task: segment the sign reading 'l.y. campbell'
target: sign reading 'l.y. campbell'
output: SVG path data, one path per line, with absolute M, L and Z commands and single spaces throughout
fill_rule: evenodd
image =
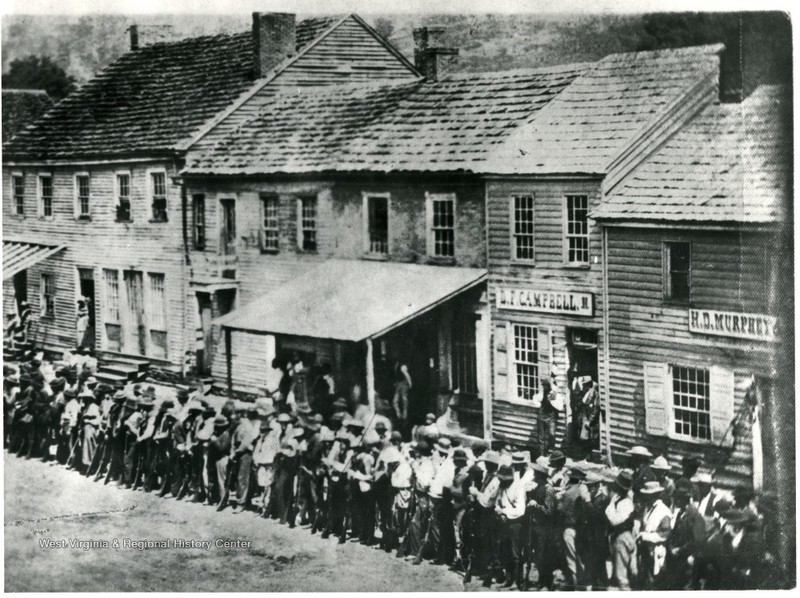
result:
M 689 328 L 690 332 L 763 341 L 776 341 L 776 329 L 777 321 L 775 317 L 765 315 L 735 312 L 726 312 L 713 310 L 689 309 Z
M 497 291 L 496 296 L 497 308 L 502 309 L 509 309 L 553 313 L 560 313 L 584 316 L 593 316 L 593 297 L 591 293 L 550 291 L 531 289 L 512 289 L 500 286 Z

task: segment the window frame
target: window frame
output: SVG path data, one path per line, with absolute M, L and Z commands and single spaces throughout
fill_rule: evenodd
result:
M 103 300 L 102 313 L 104 324 L 120 325 L 122 314 L 122 300 L 120 280 L 120 270 L 116 268 L 102 268 L 102 280 L 103 288 L 102 293 Z M 114 282 L 115 293 L 109 293 L 109 283 L 112 279 Z M 111 272 L 114 276 L 110 276 Z
M 454 192 L 435 192 L 437 193 L 425 192 L 426 206 L 426 248 L 427 256 L 433 260 L 448 261 L 454 261 L 456 257 L 456 237 L 458 222 L 457 218 L 458 209 L 457 194 Z M 438 201 L 448 201 L 452 203 L 452 209 L 453 223 L 452 227 L 434 227 L 435 218 L 434 203 Z M 436 249 L 435 232 L 438 230 L 452 230 L 452 255 L 447 255 L 436 254 Z
M 682 239 L 673 239 L 672 238 L 662 240 L 662 298 L 664 303 L 679 305 L 691 305 L 692 289 L 693 251 L 692 242 Z M 672 263 L 672 246 L 677 244 L 684 244 L 688 246 L 689 250 L 689 268 L 687 272 L 687 276 L 688 296 L 684 298 L 681 297 L 677 298 L 672 295 L 672 279 L 671 275 L 672 271 L 671 267 Z
M 11 216 L 19 218 L 24 218 L 25 212 L 25 176 L 23 172 L 19 171 L 15 171 L 11 173 L 11 192 L 12 202 Z M 21 180 L 22 193 L 18 195 L 17 192 L 17 179 Z
M 562 257 L 563 265 L 568 268 L 589 268 L 591 265 L 591 243 L 589 225 L 589 213 L 590 209 L 589 200 L 589 193 L 583 192 L 571 192 L 563 194 L 562 209 Z M 585 198 L 586 204 L 586 233 L 581 235 L 569 234 L 569 203 L 571 199 L 579 197 Z M 570 247 L 570 240 L 573 238 L 583 238 L 584 236 L 586 240 L 586 261 L 572 261 L 569 259 Z
M 540 352 L 539 347 L 539 338 L 540 326 L 530 323 L 514 321 L 509 321 L 506 348 L 508 359 L 508 391 L 507 401 L 513 403 L 521 405 L 526 405 L 533 408 L 534 398 L 541 390 L 541 365 L 539 357 Z M 524 327 L 532 331 L 536 349 L 535 349 L 537 360 L 536 364 L 529 362 L 524 362 L 516 360 L 516 351 L 517 347 L 516 340 L 517 337 L 516 332 L 517 327 Z M 536 368 L 535 374 L 536 388 L 529 399 L 519 398 L 519 388 L 517 380 L 518 364 L 528 365 Z
M 305 253 L 317 253 L 319 248 L 319 241 L 318 237 L 319 229 L 317 225 L 319 220 L 319 211 L 318 209 L 319 203 L 317 194 L 309 193 L 307 194 L 299 194 L 296 199 L 296 244 L 298 251 Z M 305 226 L 306 219 L 304 215 L 305 203 L 312 200 L 314 210 L 313 223 L 313 227 L 309 228 Z M 314 242 L 313 248 L 307 248 L 305 245 L 305 234 L 307 230 L 313 232 Z
M 207 243 L 206 207 L 206 193 L 194 193 L 192 196 L 192 218 L 191 222 L 192 230 L 192 245 L 195 250 L 205 250 Z M 202 210 L 198 211 L 197 207 L 198 197 L 202 203 Z M 202 240 L 199 239 L 198 228 L 202 229 Z M 201 221 L 198 225 L 198 215 L 201 215 Z
M 392 226 L 391 193 L 387 192 L 370 192 L 362 191 L 362 254 L 366 259 L 384 260 L 388 259 L 392 251 Z M 371 252 L 371 244 L 369 235 L 370 233 L 370 223 L 369 202 L 370 198 L 380 198 L 386 201 L 387 210 L 386 253 Z
M 147 197 L 150 214 L 149 222 L 154 223 L 165 223 L 169 221 L 168 212 L 169 205 L 168 198 L 168 178 L 166 168 L 152 168 L 146 170 L 147 182 Z M 164 207 L 163 216 L 156 215 L 155 208 L 156 195 L 155 190 L 155 175 L 163 175 L 164 179 L 164 195 L 163 193 Z
M 710 445 L 714 444 L 714 440 L 713 413 L 711 407 L 711 403 L 712 373 L 711 368 L 685 365 L 674 363 L 667 363 L 667 379 L 663 382 L 668 385 L 669 394 L 668 415 L 668 428 L 667 437 L 673 440 L 683 442 L 704 445 Z M 674 402 L 674 380 L 676 368 L 682 368 L 687 370 L 704 371 L 706 375 L 708 393 L 706 399 L 708 403 L 709 407 L 707 412 L 708 416 L 708 430 L 709 436 L 707 439 L 683 434 L 675 431 L 676 418 L 675 415 L 676 406 Z M 697 409 L 685 408 L 680 407 L 685 410 L 701 412 Z
M 280 252 L 280 194 L 272 192 L 262 192 L 258 194 L 261 211 L 260 226 L 260 244 L 261 252 L 265 254 L 276 254 Z M 274 217 L 275 225 L 267 227 L 267 217 L 268 203 L 274 202 L 275 215 Z M 275 246 L 270 248 L 267 244 L 267 231 L 275 233 Z
M 133 178 L 130 170 L 119 170 L 114 172 L 114 192 L 115 222 L 122 223 L 133 223 L 134 221 L 132 194 Z M 122 197 L 120 193 L 120 177 L 124 176 L 128 176 L 128 193 L 127 197 L 128 205 L 128 219 L 121 219 L 119 216 L 119 211 Z
M 37 196 L 38 216 L 43 219 L 50 220 L 54 219 L 54 191 L 53 176 L 52 172 L 39 172 L 37 175 Z M 48 216 L 45 212 L 45 207 L 43 191 L 44 191 L 43 179 L 49 179 L 50 183 L 50 213 Z
M 56 292 L 55 283 L 55 275 L 51 272 L 41 272 L 40 277 L 39 297 L 40 303 L 39 316 L 42 318 L 54 319 L 55 317 Z M 47 295 L 48 286 L 46 282 L 49 280 L 51 294 Z M 49 311 L 50 304 L 46 298 L 50 296 L 52 305 Z
M 532 192 L 519 191 L 519 192 L 514 191 L 510 194 L 509 201 L 509 231 L 510 253 L 511 262 L 519 264 L 532 265 L 536 265 L 536 195 Z M 519 235 L 515 232 L 516 228 L 516 199 L 525 197 L 530 197 L 532 205 L 531 209 L 532 215 L 532 231 L 530 235 L 532 242 L 532 247 L 533 258 L 521 258 L 517 256 L 517 237 L 524 235 Z
M 74 206 L 74 215 L 77 220 L 91 220 L 91 177 L 89 172 L 76 172 L 73 176 Z M 87 206 L 88 210 L 85 214 L 82 211 L 79 179 L 84 177 L 88 179 L 88 187 Z

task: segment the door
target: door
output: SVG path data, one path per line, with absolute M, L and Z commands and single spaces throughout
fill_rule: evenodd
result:
M 141 271 L 128 270 L 123 273 L 127 300 L 126 305 L 126 318 L 124 325 L 123 343 L 124 342 L 123 352 L 131 354 L 146 355 L 146 331 L 143 294 L 143 276 Z
M 79 288 L 80 299 L 84 300 L 88 314 L 88 318 L 84 329 L 79 316 L 79 335 L 82 328 L 83 330 L 79 345 L 93 350 L 95 346 L 95 316 L 96 304 L 94 270 L 90 268 L 78 268 Z
M 14 291 L 17 310 L 19 312 L 19 306 L 23 301 L 27 302 L 27 270 L 22 270 L 13 276 Z
M 587 456 L 591 451 L 599 449 L 600 436 L 599 431 L 600 415 L 599 396 L 596 389 L 593 394 L 588 394 L 592 386 L 597 389 L 598 381 L 598 357 L 597 332 L 593 330 L 579 329 L 567 329 L 567 345 L 570 367 L 567 377 L 572 418 L 572 441 L 582 450 L 583 456 Z
M 235 200 L 231 199 L 220 199 L 221 216 L 220 244 L 221 253 L 225 255 L 231 255 L 235 253 L 236 231 L 236 223 Z
M 210 294 L 206 293 L 198 293 L 197 297 L 201 328 L 200 333 L 202 340 L 198 345 L 197 350 L 196 362 L 199 375 L 206 375 L 210 373 L 212 364 L 214 343 L 212 333 L 213 308 Z

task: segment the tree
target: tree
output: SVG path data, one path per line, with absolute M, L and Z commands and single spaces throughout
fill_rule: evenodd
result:
M 383 38 L 389 40 L 395 29 L 393 21 L 390 18 L 380 17 L 375 20 L 374 27 L 375 31 L 379 33 Z
M 10 63 L 8 71 L 2 75 L 2 87 L 9 89 L 44 89 L 54 100 L 59 100 L 75 89 L 75 79 L 67 74 L 63 69 L 46 56 L 40 57 L 31 55 L 26 57 L 14 60 Z

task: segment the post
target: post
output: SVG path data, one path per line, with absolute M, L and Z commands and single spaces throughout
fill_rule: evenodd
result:
M 233 398 L 232 381 L 232 366 L 231 343 L 231 331 L 229 327 L 224 327 L 224 332 L 226 356 L 226 369 L 227 385 L 228 397 L 232 399 Z
M 602 226 L 602 267 L 603 289 L 603 360 L 604 380 L 602 398 L 605 409 L 604 433 L 606 445 L 606 455 L 609 466 L 613 466 L 613 456 L 611 446 L 611 433 L 610 429 L 611 423 L 610 390 L 610 335 L 609 312 L 609 300 L 608 253 L 608 227 Z
M 374 371 L 373 348 L 373 342 L 371 338 L 367 338 L 366 341 L 367 348 L 366 365 L 366 374 L 367 394 L 368 404 L 372 412 L 375 413 L 376 408 L 375 403 L 375 378 Z

